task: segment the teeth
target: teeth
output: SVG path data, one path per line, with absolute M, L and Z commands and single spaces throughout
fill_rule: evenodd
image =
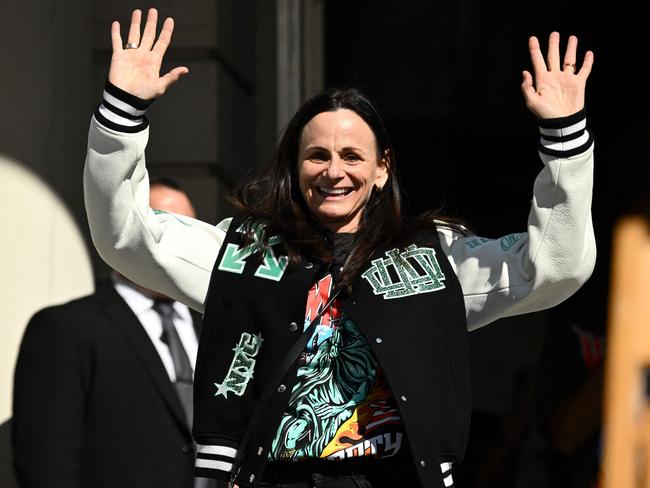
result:
M 319 191 L 320 191 L 329 195 L 341 195 L 346 194 L 349 190 L 344 188 L 340 189 L 334 188 L 327 188 L 319 187 Z

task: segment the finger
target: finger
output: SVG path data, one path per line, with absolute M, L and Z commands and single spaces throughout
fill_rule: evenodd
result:
M 580 75 L 585 81 L 591 72 L 593 64 L 594 56 L 592 51 L 586 51 L 583 62 L 578 73 L 579 77 Z
M 529 48 L 531 61 L 535 75 L 536 76 L 543 72 L 547 71 L 546 64 L 540 48 L 538 39 L 534 36 L 529 37 Z
M 576 36 L 571 35 L 568 40 L 566 51 L 564 56 L 563 67 L 568 64 L 572 65 L 575 69 L 576 59 L 576 54 L 578 41 Z
M 176 67 L 159 79 L 161 84 L 160 94 L 164 93 L 168 88 L 179 80 L 179 79 L 190 71 L 187 67 Z
M 114 21 L 111 26 L 111 40 L 113 52 L 118 52 L 123 50 L 123 46 L 120 31 L 120 25 L 118 21 Z
M 127 42 L 130 44 L 134 44 L 139 45 L 140 41 L 140 34 L 141 12 L 139 9 L 133 11 L 131 18 L 131 22 L 129 30 L 128 38 Z
M 158 39 L 153 47 L 153 51 L 162 57 L 166 51 L 171 41 L 173 31 L 174 27 L 174 22 L 172 18 L 168 17 L 164 22 Z
M 547 57 L 547 65 L 549 71 L 560 70 L 560 48 L 559 50 L 560 38 L 559 33 L 554 31 L 550 34 L 549 39 Z
M 158 11 L 154 8 L 150 8 L 148 12 L 142 38 L 140 45 L 146 49 L 150 51 L 154 43 L 156 31 L 157 22 L 158 18 Z
M 522 71 L 523 80 L 521 86 L 522 93 L 527 101 L 533 97 L 536 93 L 535 89 L 533 85 L 533 79 L 531 74 L 527 71 Z

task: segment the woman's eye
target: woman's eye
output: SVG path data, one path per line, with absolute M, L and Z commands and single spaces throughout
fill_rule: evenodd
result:
M 320 152 L 319 152 L 312 154 L 309 158 L 310 160 L 319 161 L 325 161 L 328 159 L 328 155 L 324 153 Z
M 360 161 L 361 159 L 359 156 L 359 155 L 352 153 L 349 154 L 344 156 L 344 160 L 349 162 L 353 162 Z

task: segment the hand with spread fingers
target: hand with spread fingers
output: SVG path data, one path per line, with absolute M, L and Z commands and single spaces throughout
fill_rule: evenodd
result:
M 158 13 L 156 9 L 152 8 L 148 11 L 144 30 L 140 35 L 142 11 L 136 9 L 132 13 L 127 42 L 123 45 L 119 22 L 114 21 L 111 27 L 112 50 L 113 50 L 108 79 L 115 86 L 143 100 L 149 100 L 161 96 L 174 83 L 182 76 L 189 72 L 188 67 L 177 67 L 160 77 L 160 71 L 162 60 L 171 40 L 174 26 L 173 18 L 166 18 L 156 41 L 156 36 Z
M 523 71 L 523 81 L 521 87 L 528 109 L 541 119 L 557 118 L 571 115 L 583 109 L 584 105 L 586 81 L 591 71 L 593 63 L 593 54 L 590 50 L 585 53 L 581 67 L 577 63 L 577 48 L 578 40 L 576 36 L 570 35 L 563 60 L 560 55 L 560 36 L 558 32 L 552 32 L 549 37 L 546 61 L 543 55 L 537 38 L 533 35 L 529 40 L 529 48 L 534 77 L 529 71 Z

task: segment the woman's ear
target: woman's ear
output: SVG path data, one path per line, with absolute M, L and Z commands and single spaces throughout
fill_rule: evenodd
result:
M 375 183 L 375 187 L 380 191 L 382 190 L 387 181 L 390 171 L 390 165 L 392 164 L 391 157 L 391 153 L 389 148 L 385 149 L 381 158 L 378 162 L 377 177 Z

